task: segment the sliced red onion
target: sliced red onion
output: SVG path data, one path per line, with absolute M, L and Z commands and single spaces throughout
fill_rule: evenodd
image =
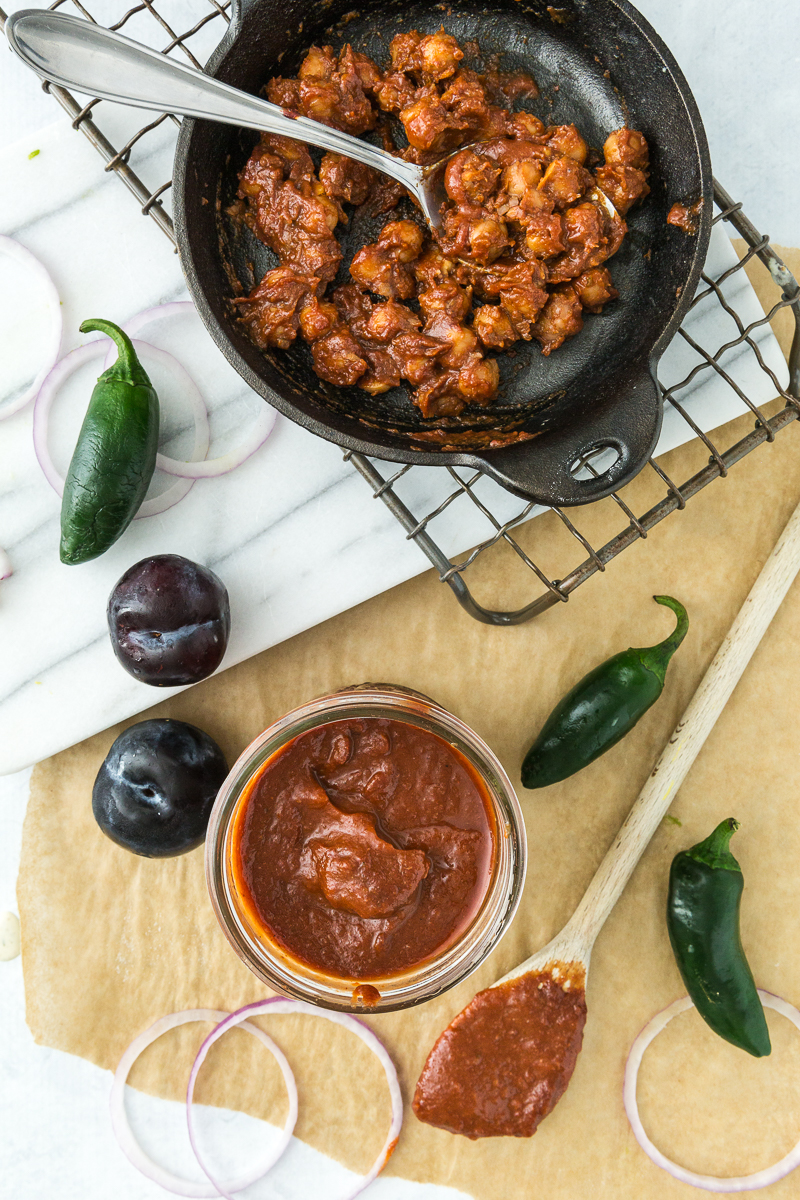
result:
M 10 558 L 5 550 L 0 546 L 0 582 L 13 574 L 13 569 Z
M 351 1015 L 319 1008 L 305 1002 L 276 997 L 246 1006 L 226 1017 L 203 1042 L 193 1065 L 187 1091 L 187 1119 L 191 1144 L 198 1162 L 210 1181 L 226 1200 L 232 1200 L 231 1192 L 214 1178 L 202 1159 L 194 1132 L 192 1110 L 194 1085 L 200 1068 L 211 1046 L 228 1030 L 242 1024 L 249 1017 L 265 1014 L 303 1013 L 339 1024 L 359 1037 L 376 1056 L 384 1069 L 390 1093 L 392 1117 L 387 1138 L 369 1172 L 339 1200 L 354 1200 L 382 1171 L 397 1144 L 403 1120 L 403 1103 L 396 1070 L 393 1061 L 382 1043 L 368 1026 Z
M 184 478 L 212 478 L 230 472 L 251 457 L 264 443 L 275 425 L 276 410 L 265 403 L 248 434 L 238 446 L 225 454 L 212 459 L 199 460 L 196 454 L 194 462 L 180 460 L 159 454 L 157 460 L 157 467 L 166 473 Z M 127 334 L 132 337 L 154 320 L 196 312 L 195 306 L 190 301 L 175 301 L 147 309 L 133 317 L 122 327 Z M 114 360 L 111 349 L 106 360 L 106 367 Z
M 49 418 L 55 396 L 65 380 L 86 363 L 106 353 L 106 338 L 92 341 L 66 355 L 50 372 L 39 390 L 34 407 L 33 436 L 35 453 L 45 477 L 59 496 L 63 495 L 64 479 L 53 463 L 48 446 Z M 133 345 L 142 356 L 150 355 L 177 375 L 181 389 L 191 404 L 195 428 L 194 459 L 202 459 L 210 446 L 210 436 L 207 411 L 201 395 L 193 381 L 179 362 L 166 352 L 136 340 Z M 181 479 L 160 494 L 144 501 L 138 510 L 137 519 L 163 513 L 183 499 L 193 485 L 193 479 Z
M 28 389 L 13 401 L 0 408 L 0 420 L 7 418 L 19 411 L 36 395 L 58 358 L 61 344 L 63 321 L 60 299 L 54 283 L 44 266 L 30 251 L 8 236 L 0 235 L 0 252 L 22 264 L 36 275 L 44 291 L 49 318 L 42 331 L 44 343 L 43 364 Z
M 64 479 L 55 467 L 49 452 L 48 441 L 49 417 L 53 402 L 58 391 L 63 382 L 85 363 L 105 353 L 104 341 L 93 341 L 69 353 L 52 368 L 43 383 L 36 398 L 33 416 L 33 439 L 36 456 L 40 466 L 47 480 L 59 496 L 63 495 Z
M 145 351 L 164 364 L 168 363 L 173 371 L 177 371 L 183 392 L 191 405 L 195 431 L 192 460 L 200 462 L 205 458 L 210 446 L 210 434 L 207 408 L 200 392 L 190 375 L 174 356 L 148 344 L 134 340 L 134 345 L 138 351 Z M 195 482 L 194 478 L 181 478 L 167 488 L 157 496 L 144 500 L 137 513 L 137 519 L 157 515 L 168 510 L 186 496 Z M 164 456 L 157 454 L 156 468 L 160 470 L 160 459 Z
M 182 314 L 196 313 L 195 305 L 190 301 L 175 301 L 146 309 L 129 319 L 122 327 L 123 331 L 133 338 L 148 324 L 154 320 Z M 116 347 L 112 341 L 108 347 L 104 366 L 106 370 L 115 361 L 116 353 Z
M 110 1098 L 112 1128 L 119 1144 L 128 1159 L 140 1172 L 167 1190 L 179 1195 L 203 1199 L 218 1196 L 219 1190 L 215 1184 L 187 1180 L 170 1172 L 152 1160 L 137 1142 L 129 1124 L 124 1104 L 124 1087 L 132 1065 L 146 1048 L 162 1034 L 181 1025 L 197 1021 L 221 1022 L 230 1015 L 220 1010 L 198 1009 L 184 1011 L 163 1017 L 134 1039 L 123 1055 L 115 1073 Z M 290 1106 L 284 1131 L 284 1149 L 290 1138 L 297 1117 L 297 1091 L 294 1076 L 285 1057 L 269 1036 L 257 1027 L 245 1021 L 239 1025 L 261 1041 L 272 1053 L 283 1075 L 289 1096 Z M 225 1185 L 230 1193 L 243 1190 L 265 1174 L 278 1158 L 272 1151 L 268 1159 L 254 1167 L 248 1174 Z
M 189 479 L 216 477 L 229 472 L 243 463 L 255 453 L 266 441 L 276 422 L 277 411 L 264 402 L 262 412 L 258 415 L 247 436 L 237 447 L 223 455 L 195 463 L 178 460 L 159 454 L 157 460 L 158 468 L 169 474 Z
M 737 1177 L 722 1177 L 702 1175 L 689 1170 L 667 1158 L 651 1141 L 645 1131 L 639 1114 L 636 1097 L 636 1088 L 639 1068 L 646 1048 L 675 1016 L 694 1006 L 686 995 L 655 1015 L 638 1035 L 630 1050 L 625 1071 L 623 1090 L 624 1106 L 636 1140 L 653 1162 L 677 1180 L 702 1189 L 718 1193 L 734 1193 L 764 1188 L 783 1178 L 800 1165 L 800 1141 L 782 1158 L 771 1166 L 749 1175 Z M 763 1005 L 780 1013 L 800 1029 L 800 1011 L 785 1000 L 761 989 L 757 989 Z
M 173 301 L 144 310 L 130 319 L 123 328 L 131 337 L 139 333 L 141 329 L 154 320 L 187 313 L 196 313 L 195 305 L 190 301 Z

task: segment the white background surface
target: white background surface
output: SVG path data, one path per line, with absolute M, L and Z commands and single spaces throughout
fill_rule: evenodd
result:
M 741 201 L 758 228 L 782 245 L 800 246 L 800 158 L 797 153 L 797 124 L 800 96 L 800 5 L 797 0 L 639 0 L 637 7 L 670 47 L 694 92 L 707 132 L 715 174 L 721 183 Z M 0 147 L 52 121 L 59 107 L 41 92 L 38 83 L 17 60 L 0 46 Z M 4 0 L 2 7 L 7 12 L 27 6 L 29 0 Z M 98 14 L 104 10 L 101 0 L 88 7 Z
M 669 44 L 694 90 L 708 133 L 715 173 L 736 199 L 741 199 L 756 225 L 781 244 L 800 245 L 800 157 L 797 153 L 797 115 L 800 110 L 800 5 L 797 0 L 640 0 L 639 8 Z M 58 1196 L 59 1200 L 146 1199 L 165 1195 L 129 1168 L 111 1139 L 107 1116 L 109 1075 L 78 1059 L 34 1046 L 24 1021 L 20 959 L 0 965 L 0 1169 L 3 1194 L 21 1200 Z M 52 121 L 61 110 L 40 91 L 38 83 L 0 45 L 0 148 Z M 15 908 L 14 888 L 19 854 L 19 835 L 27 793 L 28 772 L 0 779 L 0 909 Z M 302 1147 L 292 1147 L 294 1170 L 285 1173 L 280 1195 L 308 1198 L 335 1195 L 326 1163 Z M 455 1200 L 455 1192 L 382 1179 L 374 1187 L 375 1200 Z M 13 637 L 13 630 L 3 629 L 0 610 L 0 638 Z M 521 1182 L 520 1197 L 528 1191 Z

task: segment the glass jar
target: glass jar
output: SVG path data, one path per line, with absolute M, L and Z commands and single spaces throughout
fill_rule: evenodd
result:
M 284 995 L 345 1012 L 380 1012 L 415 1006 L 438 995 L 465 979 L 489 955 L 508 927 L 518 906 L 525 880 L 527 853 L 523 815 L 512 785 L 495 754 L 467 725 L 429 698 L 399 686 L 383 684 L 364 684 L 315 699 L 283 716 L 254 740 L 237 760 L 221 788 L 210 817 L 205 850 L 206 877 L 214 911 L 231 945 L 250 970 L 272 989 Z M 477 913 L 457 938 L 442 951 L 394 974 L 355 979 L 333 976 L 294 957 L 253 924 L 239 894 L 232 866 L 234 816 L 250 781 L 280 749 L 300 735 L 331 722 L 377 717 L 410 723 L 439 736 L 460 751 L 480 777 L 493 812 L 495 845 L 490 881 Z

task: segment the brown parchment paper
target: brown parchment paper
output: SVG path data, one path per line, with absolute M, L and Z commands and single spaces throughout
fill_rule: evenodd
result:
M 370 1019 L 397 1062 L 406 1102 L 435 1036 L 474 994 L 550 938 L 570 915 L 800 496 L 800 429 L 793 427 L 744 461 L 579 590 L 569 602 L 518 628 L 493 628 L 475 623 L 430 572 L 151 709 L 198 724 L 219 741 L 230 760 L 266 725 L 294 705 L 341 686 L 379 678 L 428 692 L 471 724 L 494 748 L 515 781 L 525 749 L 553 704 L 591 666 L 625 646 L 652 644 L 671 628 L 672 616 L 651 601 L 653 593 L 675 594 L 688 606 L 692 629 L 671 666 L 664 695 L 626 739 L 577 777 L 541 792 L 520 791 L 530 846 L 529 874 L 519 914 L 500 946 L 470 981 L 419 1009 Z M 733 846 L 745 873 L 742 936 L 758 984 L 800 1004 L 800 758 L 796 717 L 800 692 L 800 585 L 795 583 L 673 805 L 596 944 L 587 989 L 589 1015 L 582 1054 L 567 1094 L 533 1138 L 468 1141 L 420 1124 L 407 1106 L 405 1128 L 387 1171 L 404 1177 L 450 1185 L 480 1200 L 525 1196 L 654 1200 L 693 1192 L 656 1168 L 635 1144 L 621 1105 L 622 1076 L 629 1045 L 650 1016 L 684 992 L 667 940 L 663 915 L 670 858 L 731 814 L 742 822 Z M 91 782 L 120 725 L 37 766 L 24 831 L 19 891 L 28 1024 L 37 1040 L 113 1069 L 128 1041 L 160 1015 L 188 1007 L 232 1008 L 265 995 L 263 987 L 240 963 L 217 927 L 204 888 L 202 851 L 161 863 L 140 859 L 114 846 L 95 828 L 90 809 Z M 771 1059 L 754 1060 L 713 1037 L 693 1012 L 677 1018 L 644 1056 L 639 1092 L 645 1125 L 661 1148 L 694 1170 L 733 1175 L 760 1169 L 783 1155 L 800 1135 L 800 1036 L 784 1018 L 767 1014 L 775 1048 Z M 384 1138 L 389 1109 L 380 1069 L 354 1037 L 320 1019 L 281 1017 L 267 1023 L 295 1067 L 302 1097 L 297 1135 L 356 1170 L 365 1170 Z M 264 1051 L 240 1032 L 212 1051 L 197 1097 L 282 1121 L 286 1105 L 279 1076 Z M 130 1079 L 140 1089 L 181 1100 L 202 1026 L 170 1034 L 143 1056 Z M 485 563 L 475 589 L 501 606 L 524 602 L 501 551 Z M 558 562 L 564 535 L 549 513 L 529 524 L 521 539 L 545 565 Z M 670 477 L 681 481 L 703 465 L 708 453 L 697 441 L 662 460 Z M 637 513 L 658 497 L 660 485 L 647 473 L 626 494 Z M 599 546 L 606 501 L 578 513 L 577 525 Z M 800 1195 L 797 1174 L 769 1189 L 776 1198 Z M 753 424 L 747 417 L 736 424 L 739 437 Z M 730 427 L 719 434 L 721 446 L 733 441 Z M 797 272 L 800 251 L 786 254 Z

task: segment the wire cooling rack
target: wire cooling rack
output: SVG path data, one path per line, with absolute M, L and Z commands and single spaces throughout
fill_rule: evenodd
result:
M 537 541 L 530 518 L 541 510 L 520 500 L 509 515 L 509 495 L 497 504 L 498 488 L 487 494 L 485 476 L 450 466 L 435 470 L 441 486 L 434 502 L 412 504 L 401 495 L 417 472 L 431 470 L 407 465 L 397 468 L 352 452 L 344 455 L 371 488 L 374 499 L 386 505 L 409 538 L 419 546 L 466 611 L 478 620 L 495 625 L 517 625 L 568 599 L 579 586 L 668 517 L 761 444 L 770 443 L 800 416 L 800 286 L 775 251 L 725 190 L 714 181 L 715 224 L 722 223 L 747 243 L 743 258 L 714 277 L 705 273 L 692 308 L 712 298 L 729 319 L 729 335 L 703 346 L 684 325 L 677 334 L 694 352 L 694 364 L 682 380 L 663 389 L 665 406 L 671 406 L 709 453 L 708 461 L 688 479 L 677 484 L 652 457 L 647 467 L 657 488 L 657 497 L 638 479 L 603 503 L 601 536 L 593 534 L 597 548 L 579 526 L 588 510 L 551 510 L 561 542 L 556 558 L 562 568 L 559 578 L 535 560 L 530 544 Z M 115 0 L 95 0 L 97 18 L 78 0 L 58 0 L 49 7 L 76 9 L 85 18 L 108 26 L 202 68 L 230 20 L 230 0 L 143 0 L 126 9 Z M 64 87 L 43 84 L 105 161 L 105 171 L 115 173 L 137 200 L 142 214 L 152 219 L 174 244 L 175 240 L 169 205 L 170 180 L 145 179 L 154 139 L 162 146 L 170 122 L 179 125 L 178 118 L 165 114 L 134 130 L 115 147 L 99 126 L 97 98 L 81 104 Z M 702 372 L 715 373 L 739 397 L 741 413 L 751 412 L 755 426 L 737 442 L 721 449 L 700 427 L 682 401 Z M 762 263 L 774 282 L 776 300 L 765 315 L 746 324 L 730 301 L 730 281 L 750 263 Z M 491 555 L 506 554 L 504 580 L 513 567 L 518 577 L 503 592 L 521 591 L 527 602 L 511 610 L 487 607 L 477 601 L 471 589 Z M 786 308 L 795 320 L 787 386 L 783 386 L 762 352 L 758 333 L 778 320 Z M 758 372 L 767 375 L 782 406 L 768 416 L 726 368 L 732 353 L 751 356 Z M 476 516 L 485 524 L 485 536 L 466 554 L 451 556 L 441 548 L 439 530 L 458 521 L 473 529 Z M 637 517 L 632 492 L 648 494 L 649 507 Z M 592 462 L 576 464 L 576 469 L 596 473 Z M 552 554 L 553 528 L 548 529 L 548 549 Z M 5 25 L 5 14 L 0 8 L 0 29 Z

